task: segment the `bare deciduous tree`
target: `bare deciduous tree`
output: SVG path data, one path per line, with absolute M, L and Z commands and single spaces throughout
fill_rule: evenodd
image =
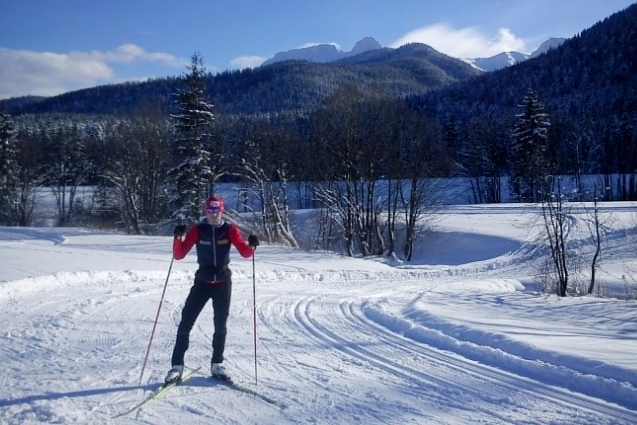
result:
M 557 295 L 563 297 L 567 295 L 567 291 L 569 280 L 568 244 L 567 243 L 570 225 L 570 220 L 569 207 L 560 187 L 560 180 L 556 178 L 556 191 L 546 194 L 542 204 L 542 211 L 544 226 L 550 249 L 552 270 L 557 280 Z
M 594 251 L 590 265 L 591 269 L 590 279 L 587 291 L 588 294 L 592 294 L 594 290 L 596 281 L 596 273 L 601 256 L 603 232 L 603 229 L 600 216 L 599 206 L 597 194 L 597 186 L 595 186 L 593 198 L 593 205 L 592 210 L 589 215 L 589 220 L 587 220 L 587 225 L 589 229 L 594 248 Z

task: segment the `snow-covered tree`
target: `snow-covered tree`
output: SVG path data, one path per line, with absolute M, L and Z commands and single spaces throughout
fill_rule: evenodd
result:
M 294 247 L 299 247 L 292 230 L 290 217 L 289 184 L 290 177 L 288 173 L 289 167 L 285 155 L 297 140 L 293 136 L 293 132 L 280 129 L 266 122 L 254 122 L 254 128 L 245 133 L 240 158 L 238 172 L 245 186 L 245 197 L 251 199 L 255 212 L 256 221 L 259 225 L 259 232 L 266 240 L 284 244 Z
M 506 122 L 504 117 L 482 117 L 469 120 L 465 126 L 460 149 L 455 153 L 459 159 L 458 164 L 463 172 L 469 179 L 475 203 L 499 203 L 502 199 L 503 176 L 507 167 L 507 155 L 510 144 L 510 132 L 511 124 Z
M 533 89 L 528 90 L 520 107 L 523 111 L 516 115 L 517 121 L 514 127 L 510 158 L 511 186 L 513 193 L 520 202 L 538 202 L 549 194 L 551 186 L 551 182 L 547 180 L 554 172 L 549 150 L 548 133 L 550 122 L 547 114 Z
M 171 134 L 164 115 L 163 120 L 149 111 L 126 123 L 121 123 L 118 136 L 109 141 L 109 150 L 115 157 L 103 172 L 103 187 L 99 196 L 112 195 L 106 198 L 112 209 L 117 212 L 128 231 L 139 234 L 146 232 L 145 226 L 156 223 L 165 206 L 161 196 L 161 190 L 169 156 L 168 143 Z
M 17 154 L 16 149 L 16 143 L 14 125 L 11 116 L 7 113 L 3 104 L 0 104 L 0 223 L 12 225 L 15 224 L 15 213 L 18 202 L 19 195 L 18 191 L 19 181 L 19 167 L 16 158 Z
M 188 72 L 183 78 L 183 87 L 176 92 L 178 112 L 172 116 L 174 121 L 175 137 L 173 148 L 174 167 L 170 169 L 168 174 L 174 189 L 170 200 L 173 218 L 183 217 L 196 220 L 201 214 L 203 202 L 211 191 L 210 189 L 216 178 L 210 165 L 211 155 L 209 149 L 213 120 L 214 122 L 213 105 L 206 100 L 206 87 L 207 79 L 203 60 L 199 54 L 194 53 Z
M 400 165 L 401 170 L 405 173 L 404 179 L 400 180 L 397 187 L 399 197 L 402 201 L 401 209 L 403 210 L 405 230 L 403 246 L 403 256 L 406 261 L 411 261 L 415 242 L 419 235 L 419 227 L 435 207 L 435 202 L 431 195 L 436 191 L 434 177 L 445 171 L 448 156 L 445 151 L 446 147 L 442 137 L 440 127 L 434 122 L 423 116 L 411 120 L 412 128 L 408 130 L 408 138 L 403 141 Z
M 84 184 L 91 171 L 92 165 L 86 153 L 86 142 L 88 138 L 79 124 L 71 123 L 70 125 L 47 129 L 48 135 L 46 141 L 44 162 L 46 183 L 54 196 L 57 204 L 59 225 L 64 226 L 69 224 L 76 211 L 78 205 L 76 197 L 78 188 Z

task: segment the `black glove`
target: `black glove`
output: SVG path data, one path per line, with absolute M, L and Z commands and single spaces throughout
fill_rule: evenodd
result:
M 256 234 L 250 234 L 248 237 L 248 244 L 251 248 L 255 249 L 258 245 L 259 247 L 259 240 Z
M 174 235 L 175 237 L 179 237 L 183 236 L 186 232 L 186 225 L 184 224 L 180 224 L 176 226 L 174 230 Z

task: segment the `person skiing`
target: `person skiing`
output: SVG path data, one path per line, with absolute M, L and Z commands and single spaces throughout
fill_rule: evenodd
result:
M 175 260 L 182 260 L 194 245 L 196 247 L 197 259 L 199 266 L 195 274 L 194 281 L 184 305 L 171 360 L 171 367 L 165 379 L 165 383 L 171 383 L 181 379 L 184 368 L 184 357 L 189 345 L 190 332 L 197 318 L 209 299 L 212 299 L 214 330 L 212 344 L 211 375 L 219 379 L 230 380 L 229 375 L 222 364 L 226 338 L 226 324 L 229 312 L 231 296 L 231 272 L 228 266 L 230 259 L 230 245 L 233 245 L 244 258 L 251 257 L 259 244 L 258 236 L 250 233 L 247 243 L 236 225 L 223 220 L 224 200 L 219 196 L 210 196 L 205 203 L 206 219 L 187 230 L 185 225 L 177 225 L 174 230 L 173 253 Z

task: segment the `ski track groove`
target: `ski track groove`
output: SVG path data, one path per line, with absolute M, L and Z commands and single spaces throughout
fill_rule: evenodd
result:
M 381 370 L 392 379 L 394 385 L 405 387 L 405 391 L 413 397 L 416 392 L 422 397 L 446 399 L 443 402 L 448 403 L 447 398 L 462 394 L 471 393 L 474 398 L 488 400 L 477 391 L 472 390 L 465 385 L 450 385 L 448 381 L 438 378 L 433 375 L 426 374 L 392 360 L 387 356 L 375 353 L 369 349 L 363 348 L 363 344 L 351 344 L 351 334 L 344 337 L 329 329 L 323 320 L 313 319 L 310 310 L 314 307 L 315 299 L 300 300 L 295 313 L 298 323 L 311 333 L 318 341 L 322 341 L 331 346 L 341 347 L 340 350 L 355 359 L 363 361 L 375 369 Z M 496 418 L 504 423 L 508 423 L 510 419 L 491 411 L 482 411 L 491 418 Z M 420 356 L 420 350 L 407 350 L 397 345 L 392 344 L 393 348 Z M 433 393 L 429 387 L 432 383 L 436 384 L 439 391 Z M 374 333 L 370 335 L 377 343 L 379 335 Z M 419 415 L 426 417 L 428 412 L 420 411 Z M 483 410 L 474 405 L 470 408 L 479 411 Z M 540 424 L 540 422 L 523 422 L 530 424 Z M 409 384 L 407 392 L 406 380 Z M 395 377 L 401 378 L 396 382 Z
M 287 308 L 281 313 L 281 299 L 277 295 L 265 301 L 262 298 L 258 312 L 261 325 L 269 329 L 277 337 L 271 338 L 279 342 L 283 340 L 298 347 L 301 343 L 298 338 L 293 338 L 299 334 L 298 321 L 288 319 L 290 315 Z M 314 376 L 318 371 L 308 362 L 304 362 L 295 356 L 296 351 L 289 353 L 281 353 L 270 348 L 268 344 L 263 343 L 259 345 L 266 351 L 267 357 L 278 358 L 278 362 L 267 366 L 275 368 L 275 375 L 285 375 L 295 378 L 291 381 L 302 382 L 308 379 L 308 376 Z M 331 390 L 327 384 L 314 379 L 313 384 L 327 392 Z M 272 317 L 283 318 L 284 322 L 285 328 L 277 323 L 272 324 L 268 319 Z M 312 342 L 316 342 L 314 338 L 304 337 Z M 273 316 L 273 310 L 277 310 Z M 282 355 L 286 359 L 280 359 Z M 302 373 L 299 369 L 303 369 Z
M 317 368 L 316 364 L 326 364 L 327 367 L 338 368 L 339 362 L 349 363 L 349 356 L 324 344 L 325 340 L 317 336 L 313 328 L 305 325 L 303 306 L 307 296 L 299 292 L 297 297 L 290 299 L 287 296 L 282 308 L 282 301 L 280 297 L 274 296 L 265 300 L 261 299 L 260 306 L 262 325 L 275 335 L 272 339 L 278 342 L 276 348 L 280 347 L 281 339 L 294 348 L 290 354 L 286 351 L 282 353 L 268 348 L 267 340 L 263 345 L 267 356 L 274 356 L 278 359 L 274 367 L 274 375 L 288 376 L 283 382 L 297 382 L 302 383 L 298 391 L 302 394 L 309 385 L 317 395 L 316 403 L 320 406 L 315 416 L 326 420 L 338 422 L 337 416 L 330 418 L 330 412 L 345 409 L 354 404 L 361 403 L 360 398 L 371 397 L 368 391 L 357 388 L 355 383 L 349 383 L 347 379 L 334 381 L 325 374 L 323 368 Z M 387 415 L 382 409 L 370 407 L 362 418 L 362 422 L 385 423 L 405 423 Z M 319 350 L 321 361 L 317 362 L 310 359 L 304 361 L 298 350 L 302 350 L 307 343 L 318 347 L 325 346 L 325 351 Z M 296 397 L 296 386 L 292 387 L 277 388 L 277 392 L 286 391 L 285 399 L 291 401 L 290 405 L 297 404 L 307 410 L 310 406 L 300 397 Z M 426 412 L 414 410 L 412 406 L 405 403 L 401 405 L 407 413 L 422 420 L 432 419 Z M 267 319 L 277 318 L 276 324 Z M 272 365 L 268 365 L 268 369 L 271 373 Z M 372 395 L 374 397 L 378 397 L 377 393 Z
M 372 329 L 368 337 L 392 347 L 392 353 L 401 352 L 400 358 L 426 358 L 428 363 L 452 369 L 461 374 L 457 382 L 450 382 L 435 375 L 423 372 L 413 367 L 390 360 L 389 356 L 374 352 L 360 344 L 352 344 L 352 335 L 342 336 L 328 326 L 336 321 L 334 315 L 320 315 L 321 319 L 312 319 L 312 310 L 320 309 L 319 296 L 298 299 L 294 312 L 296 323 L 311 334 L 319 343 L 323 341 L 326 345 L 337 347 L 344 353 L 384 371 L 393 376 L 399 376 L 410 383 L 411 389 L 425 387 L 433 383 L 450 396 L 457 394 L 467 395 L 486 402 L 499 399 L 499 394 L 508 392 L 523 393 L 532 398 L 541 400 L 549 406 L 556 402 L 562 405 L 563 410 L 575 410 L 580 409 L 594 415 L 600 412 L 613 418 L 622 420 L 629 424 L 634 423 L 637 416 L 620 407 L 616 407 L 584 395 L 537 382 L 531 379 L 492 367 L 479 364 L 456 353 L 449 354 L 408 337 L 402 336 L 381 324 L 376 323 L 362 311 L 361 301 L 341 301 L 340 308 L 341 318 L 352 325 L 349 329 Z M 468 374 L 475 379 L 492 381 L 495 393 L 488 397 L 482 392 L 470 390 L 465 380 Z M 513 419 L 495 414 L 496 409 L 483 412 L 490 417 L 506 422 Z M 524 418 L 513 418 L 524 423 L 540 423 Z M 341 329 L 344 325 L 339 323 L 333 329 Z M 331 322 L 325 323 L 324 317 L 329 317 Z M 573 408 L 573 399 L 577 402 Z M 476 405 L 471 408 L 479 410 Z M 521 382 L 527 383 L 520 387 Z
M 380 360 L 368 351 L 363 349 L 349 348 L 354 345 L 358 346 L 358 343 L 352 344 L 351 334 L 347 337 L 340 337 L 328 329 L 324 322 L 320 324 L 321 320 L 317 320 L 312 318 L 310 311 L 318 302 L 319 296 L 300 298 L 296 303 L 294 309 L 294 317 L 296 326 L 299 326 L 306 330 L 313 337 L 315 344 L 337 347 L 340 352 L 346 356 L 344 360 L 351 364 L 353 359 L 358 360 L 362 360 L 365 364 L 370 364 L 386 372 L 396 373 L 393 375 L 389 375 L 392 385 L 402 385 L 399 379 L 397 383 L 396 377 L 399 376 L 411 382 L 410 389 L 411 397 L 416 392 L 420 393 L 423 397 L 427 395 L 421 391 L 422 387 L 410 376 L 403 373 L 400 369 L 384 365 L 384 360 Z M 415 413 L 422 418 L 428 418 L 428 420 L 435 420 L 428 413 L 421 410 Z M 323 388 L 327 391 L 333 391 L 333 388 L 325 386 Z M 340 394 L 346 398 L 350 395 L 346 393 Z M 389 418 L 381 418 L 386 422 Z M 361 364 L 361 367 L 369 368 Z M 329 316 L 333 320 L 334 316 Z M 377 417 L 374 419 L 381 419 Z
M 377 336 L 393 346 L 397 350 L 402 349 L 423 355 L 448 367 L 454 367 L 459 371 L 478 377 L 486 378 L 506 387 L 512 391 L 523 391 L 532 395 L 541 397 L 548 403 L 559 402 L 566 409 L 576 408 L 596 413 L 602 412 L 610 417 L 624 419 L 627 424 L 636 423 L 637 415 L 623 407 L 615 406 L 613 400 L 606 400 L 593 398 L 586 394 L 582 394 L 565 387 L 558 387 L 540 382 L 519 373 L 512 373 L 507 370 L 500 369 L 496 366 L 479 364 L 474 360 L 466 358 L 464 353 L 451 351 L 451 355 L 447 354 L 453 344 L 447 344 L 443 347 L 437 347 L 434 342 L 394 332 L 389 325 L 378 320 L 378 314 L 368 314 L 369 302 L 352 302 L 343 305 L 343 314 L 353 322 L 357 321 L 359 327 L 370 326 L 377 330 Z M 504 353 L 508 361 L 514 363 L 521 361 L 516 354 Z M 423 322 L 408 325 L 413 327 L 426 326 Z M 424 344 L 428 349 L 414 348 Z M 572 371 L 574 376 L 579 376 L 580 372 Z M 427 379 L 438 379 L 434 374 Z M 430 331 L 439 332 L 435 328 Z M 556 365 L 560 367 L 567 367 L 563 365 Z M 404 324 L 401 328 L 407 328 Z M 524 368 L 513 368 L 519 370 Z M 458 385 L 463 386 L 460 381 Z
M 530 350 L 525 344 L 509 342 L 505 344 L 499 343 L 491 333 L 485 333 L 486 337 L 481 337 L 482 333 L 477 332 L 473 339 L 469 337 L 459 338 L 451 334 L 442 326 L 428 325 L 428 314 L 415 304 L 421 302 L 418 298 L 414 303 L 403 310 L 403 317 L 388 317 L 369 303 L 364 303 L 364 317 L 360 319 L 369 323 L 375 323 L 390 329 L 392 323 L 402 322 L 400 328 L 410 330 L 405 336 L 415 341 L 435 347 L 441 350 L 453 351 L 462 356 L 479 362 L 500 371 L 536 382 L 537 370 L 543 370 L 539 375 L 545 380 L 547 375 L 556 377 L 548 382 L 541 382 L 545 387 L 558 388 L 567 393 L 566 400 L 578 394 L 584 398 L 586 404 L 591 404 L 589 397 L 606 403 L 615 404 L 629 410 L 637 410 L 637 391 L 634 374 L 627 370 L 610 366 L 601 368 L 598 364 L 591 365 L 585 359 L 565 354 L 558 356 L 540 349 Z M 605 378 L 604 390 L 598 389 L 599 381 L 596 385 L 587 380 L 588 374 L 595 374 L 596 378 Z M 438 332 L 443 334 L 444 338 L 431 338 L 427 336 Z M 610 388 L 615 397 L 607 397 L 604 392 Z M 553 369 L 556 373 L 546 373 L 546 369 Z M 569 363 L 562 359 L 570 359 Z

